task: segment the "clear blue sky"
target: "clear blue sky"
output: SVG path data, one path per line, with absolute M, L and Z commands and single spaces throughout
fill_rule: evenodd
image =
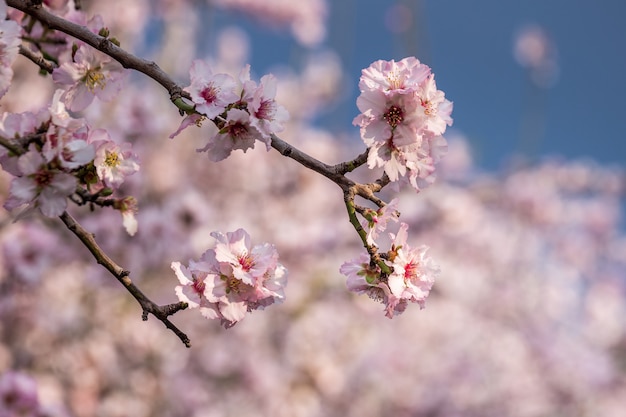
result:
M 331 0 L 330 32 L 326 44 L 340 52 L 344 65 L 353 76 L 351 96 L 337 112 L 344 120 L 328 120 L 333 124 L 340 123 L 349 130 L 351 118 L 357 113 L 355 101 L 360 70 L 376 59 L 398 59 L 413 54 L 433 68 L 439 86 L 455 104 L 454 126 L 467 136 L 475 150 L 478 164 L 486 168 L 499 168 L 513 152 L 525 152 L 533 155 L 556 154 L 571 158 L 588 156 L 604 164 L 626 165 L 626 134 L 624 130 L 626 107 L 626 0 L 614 0 L 447 0 L 396 1 L 389 0 Z M 558 50 L 560 73 L 557 83 L 551 89 L 531 91 L 523 68 L 515 60 L 512 52 L 515 33 L 527 24 L 539 24 L 551 36 Z M 293 59 L 295 44 L 287 35 L 264 30 L 258 26 L 221 12 L 213 17 L 219 26 L 244 22 L 253 37 L 252 65 L 259 72 Z M 385 14 L 393 3 L 405 4 L 415 12 L 412 29 L 400 36 L 391 32 L 385 25 Z M 519 139 L 525 130 L 522 125 L 529 115 L 534 115 L 536 142 Z

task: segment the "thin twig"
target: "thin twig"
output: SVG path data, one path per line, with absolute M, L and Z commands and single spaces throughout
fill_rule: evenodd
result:
M 40 55 L 36 54 L 29 49 L 21 46 L 19 48 L 19 53 L 30 60 L 37 65 L 43 70 L 51 74 L 56 67 L 56 65 L 49 63 L 51 62 L 46 61 L 44 57 Z
M 148 298 L 143 293 L 132 281 L 129 276 L 129 271 L 125 270 L 111 259 L 98 245 L 93 235 L 85 230 L 68 212 L 64 212 L 60 218 L 69 230 L 76 235 L 92 254 L 98 263 L 107 269 L 133 296 L 139 303 L 143 311 L 142 316 L 143 320 L 147 320 L 148 314 L 152 314 L 165 324 L 167 328 L 174 332 L 187 347 L 191 346 L 189 338 L 173 324 L 169 321 L 168 316 L 188 307 L 187 303 L 181 302 L 163 306 L 159 306 Z

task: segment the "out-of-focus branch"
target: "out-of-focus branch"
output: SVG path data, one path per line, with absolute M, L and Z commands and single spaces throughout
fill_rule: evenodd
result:
M 176 334 L 186 347 L 190 347 L 191 343 L 188 337 L 173 324 L 169 321 L 168 316 L 172 315 L 181 310 L 187 308 L 187 304 L 183 302 L 168 305 L 160 306 L 149 299 L 131 280 L 129 276 L 129 271 L 125 270 L 117 264 L 100 248 L 92 234 L 87 232 L 69 213 L 65 212 L 59 217 L 69 230 L 76 235 L 79 239 L 90 251 L 98 263 L 107 269 L 129 292 L 139 303 L 143 311 L 142 316 L 142 320 L 147 320 L 149 313 L 158 318 L 165 326 Z
M 43 70 L 50 74 L 52 73 L 56 65 L 47 61 L 43 56 L 36 54 L 23 46 L 19 46 L 19 53 L 30 60 L 37 65 Z

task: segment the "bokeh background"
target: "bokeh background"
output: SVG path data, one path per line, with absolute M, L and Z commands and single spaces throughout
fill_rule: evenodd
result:
M 191 337 L 193 348 L 187 349 L 156 320 L 141 321 L 139 307 L 56 220 L 35 218 L 13 223 L 9 212 L 1 211 L 0 340 L 0 412 L 9 408 L 16 391 L 33 404 L 32 416 L 343 416 L 622 416 L 626 387 L 626 238 L 624 234 L 624 142 L 619 119 L 623 108 L 625 57 L 621 52 L 626 30 L 619 22 L 626 6 L 617 1 L 418 1 L 230 0 L 102 2 L 82 0 L 88 13 L 99 13 L 124 47 L 157 62 L 185 86 L 192 59 L 209 58 L 217 72 L 236 74 L 248 62 L 256 79 L 271 70 L 280 80 L 279 99 L 292 115 L 282 138 L 327 163 L 348 160 L 364 150 L 353 121 L 360 71 L 373 61 L 415 55 L 433 68 L 439 86 L 455 104 L 454 125 L 447 134 L 451 147 L 440 168 L 437 183 L 418 194 L 410 190 L 399 193 L 401 218 L 409 224 L 412 244 L 427 244 L 442 270 L 423 311 L 413 304 L 404 314 L 389 321 L 377 301 L 348 293 L 338 267 L 363 250 L 346 218 L 340 192 L 335 185 L 274 152 L 256 149 L 215 164 L 194 151 L 206 143 L 206 127 L 167 140 L 181 120 L 164 91 L 137 74 L 114 102 L 92 104 L 84 114 L 94 127 L 106 127 L 117 140 L 131 142 L 142 162 L 142 170 L 125 184 L 124 191 L 139 198 L 139 231 L 133 239 L 125 235 L 117 212 L 69 209 L 153 300 L 163 304 L 176 301 L 170 261 L 194 259 L 214 243 L 208 233 L 246 227 L 254 243 L 273 242 L 290 273 L 286 302 L 252 314 L 227 331 L 190 310 L 178 313 L 172 320 Z M 16 61 L 14 84 L 0 103 L 3 112 L 33 111 L 48 104 L 55 87 L 27 60 Z M 11 178 L 3 172 L 0 195 L 6 198 Z

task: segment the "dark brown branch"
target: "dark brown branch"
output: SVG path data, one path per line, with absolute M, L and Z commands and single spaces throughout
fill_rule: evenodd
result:
M 187 348 L 191 346 L 189 338 L 173 324 L 169 321 L 168 316 L 187 308 L 187 304 L 183 302 L 162 306 L 158 305 L 145 296 L 141 290 L 133 284 L 129 276 L 129 272 L 114 262 L 98 245 L 93 235 L 87 232 L 69 213 L 65 212 L 59 217 L 69 230 L 76 235 L 92 254 L 98 263 L 107 269 L 128 291 L 139 303 L 142 309 L 142 319 L 147 320 L 149 314 L 153 315 L 163 322 L 165 326 L 176 334 Z
M 56 65 L 51 63 L 47 61 L 40 55 L 36 54 L 27 48 L 20 46 L 19 49 L 19 53 L 30 60 L 37 65 L 43 70 L 51 74 L 56 66 Z

